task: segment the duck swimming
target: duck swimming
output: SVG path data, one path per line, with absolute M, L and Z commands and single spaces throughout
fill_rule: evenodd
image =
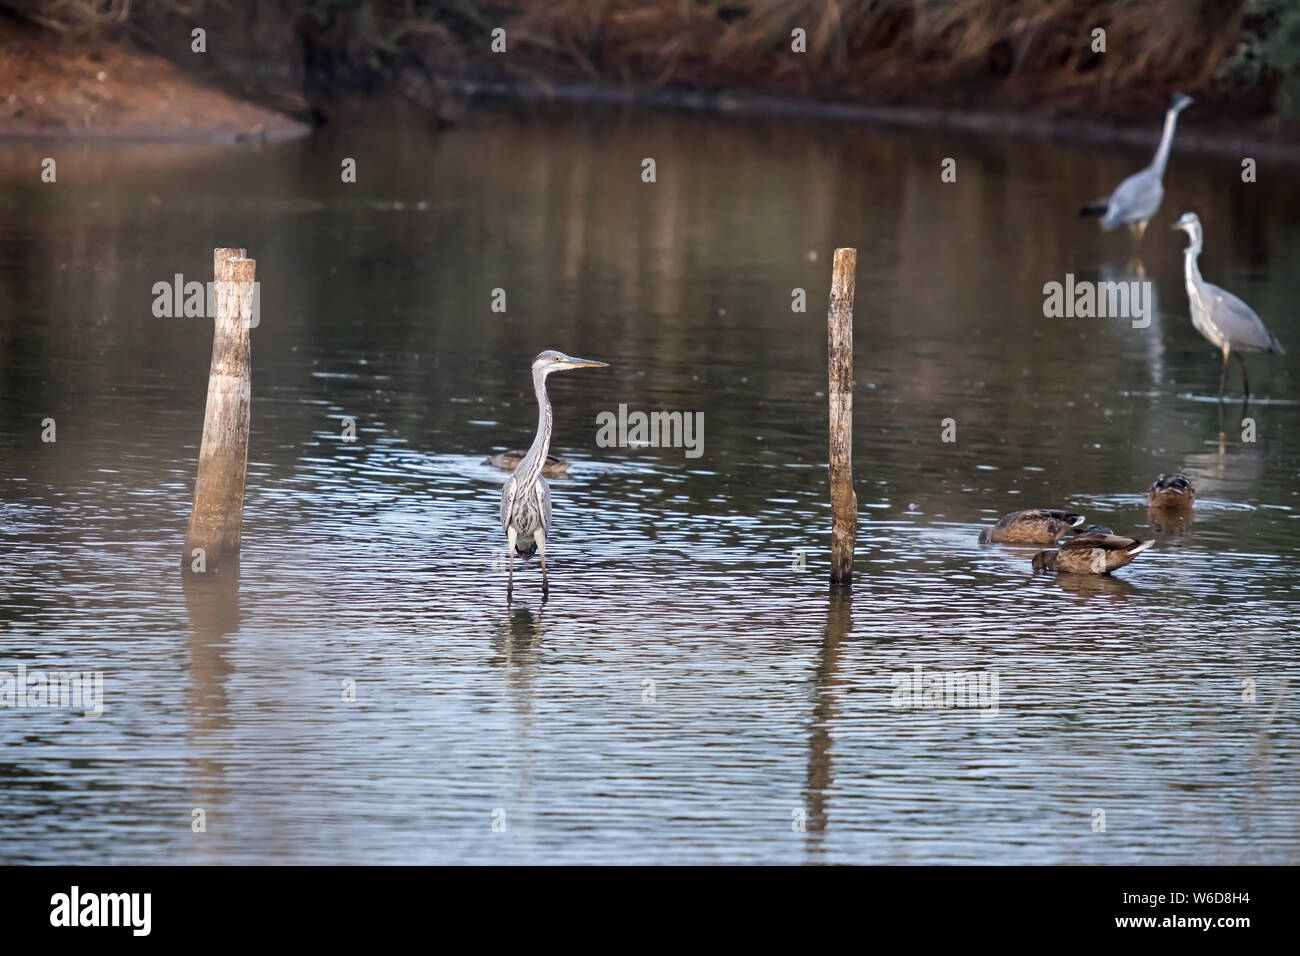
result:
M 981 530 L 979 536 L 980 543 L 1039 544 L 1054 544 L 1063 537 L 1069 529 L 1081 526 L 1085 520 L 1085 516 L 1060 510 L 1038 509 L 1028 509 L 1007 514 L 994 525 Z
M 1032 565 L 1034 572 L 1045 571 L 1070 573 L 1107 574 L 1132 562 L 1136 556 L 1153 545 L 1155 540 L 1142 540 L 1114 534 L 1088 533 L 1072 537 L 1062 543 L 1059 549 L 1042 551 L 1033 556 Z
M 1193 507 L 1196 496 L 1193 485 L 1187 477 L 1181 474 L 1162 474 L 1157 477 L 1148 490 L 1148 498 L 1149 506 L 1154 509 L 1184 510 Z
M 515 471 L 526 455 L 526 451 L 516 449 L 503 452 L 484 459 L 483 463 L 508 471 Z M 560 459 L 548 454 L 543 465 L 542 474 L 548 477 L 560 477 L 564 475 L 572 464 L 568 461 Z

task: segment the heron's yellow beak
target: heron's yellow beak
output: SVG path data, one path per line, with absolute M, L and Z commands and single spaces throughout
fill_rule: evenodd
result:
M 581 367 L 608 367 L 609 363 L 566 356 L 563 360 L 565 365 L 576 368 Z

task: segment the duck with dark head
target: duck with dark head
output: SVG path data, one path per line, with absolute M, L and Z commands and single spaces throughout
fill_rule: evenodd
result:
M 1148 489 L 1148 523 L 1157 533 L 1179 534 L 1191 525 L 1193 517 L 1193 508 L 1196 498 L 1195 490 L 1190 480 L 1182 474 L 1160 474 Z
M 1148 501 L 1151 508 L 1182 510 L 1191 509 L 1196 499 L 1195 489 L 1190 480 L 1182 474 L 1162 474 L 1157 477 L 1148 490 Z

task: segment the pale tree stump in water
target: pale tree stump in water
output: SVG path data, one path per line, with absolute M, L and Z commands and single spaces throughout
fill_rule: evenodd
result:
M 832 514 L 832 584 L 851 584 L 858 517 L 857 499 L 852 484 L 853 311 L 856 261 L 856 248 L 838 248 L 834 254 L 832 283 L 828 312 L 829 422 L 829 455 Z
M 254 314 L 256 261 L 245 257 L 246 249 L 214 249 L 215 297 L 214 339 L 202 439 L 192 512 L 181 563 L 185 571 L 213 571 L 223 564 L 238 563 L 251 413 L 251 365 L 250 330 Z

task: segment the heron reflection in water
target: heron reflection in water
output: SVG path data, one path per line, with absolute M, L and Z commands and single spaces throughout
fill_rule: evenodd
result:
M 532 363 L 532 375 L 539 408 L 539 421 L 536 437 L 522 461 L 506 481 L 502 491 L 500 517 L 501 527 L 508 537 L 509 567 L 507 601 L 511 598 L 513 590 L 513 568 L 515 555 L 527 560 L 535 551 L 540 555 L 543 597 L 548 594 L 545 554 L 546 538 L 549 532 L 551 519 L 551 504 L 549 486 L 543 474 L 553 427 L 552 408 L 546 390 L 546 378 L 554 372 L 584 367 L 607 367 L 608 363 L 571 357 L 555 350 L 548 350 L 539 354 Z

